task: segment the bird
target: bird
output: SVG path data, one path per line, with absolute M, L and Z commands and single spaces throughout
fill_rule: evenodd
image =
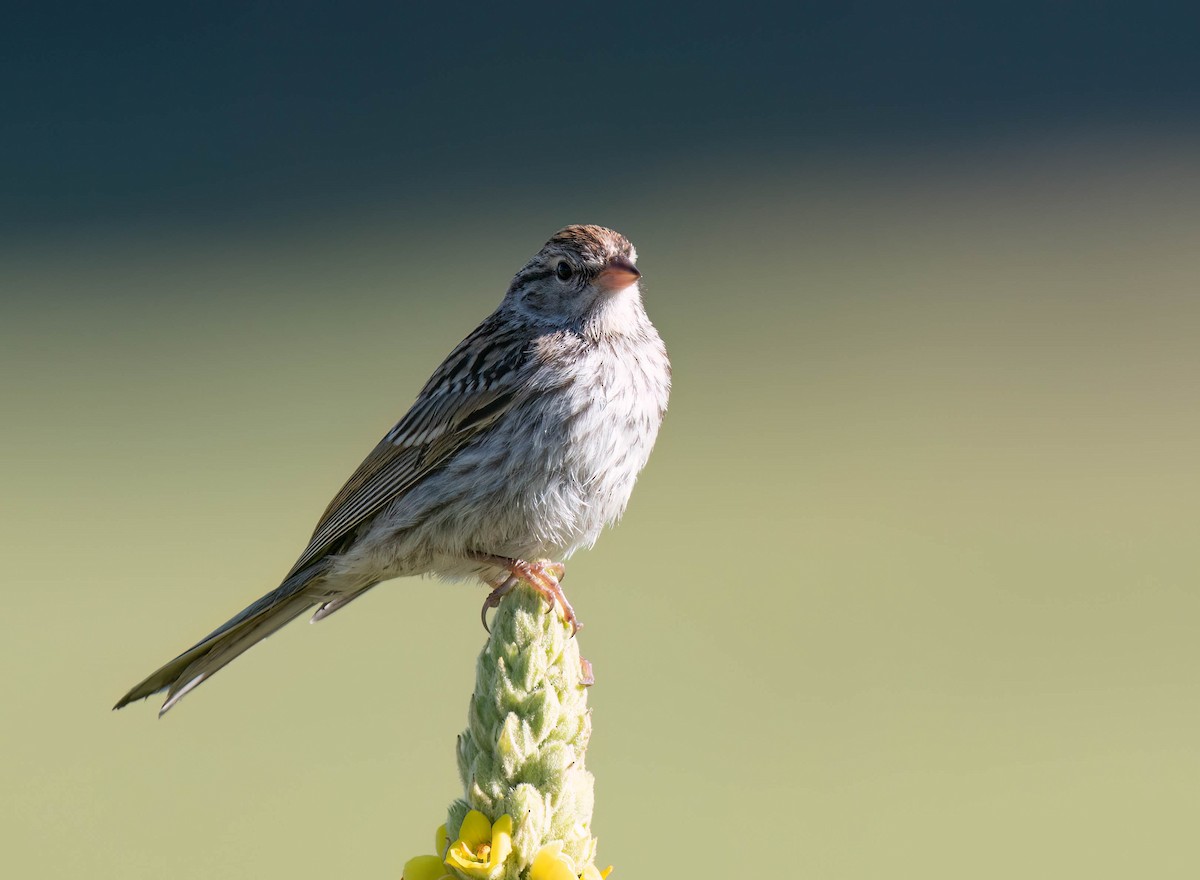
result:
M 498 307 L 452 350 L 429 378 L 410 409 L 378 443 L 324 510 L 304 551 L 278 586 L 126 692 L 113 709 L 165 691 L 160 717 L 194 689 L 253 646 L 314 607 L 313 623 L 339 611 L 381 582 L 404 576 L 432 575 L 450 581 L 477 579 L 490 587 L 483 614 L 521 581 L 535 588 L 575 631 L 579 622 L 561 587 L 565 560 L 576 550 L 594 545 L 603 528 L 619 519 L 654 445 L 667 408 L 672 379 L 666 347 L 644 308 L 636 250 L 624 235 L 599 225 L 570 225 L 558 231 L 514 276 Z

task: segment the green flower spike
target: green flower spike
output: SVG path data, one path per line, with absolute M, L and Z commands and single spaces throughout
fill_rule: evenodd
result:
M 468 714 L 468 727 L 458 739 L 457 759 L 466 797 L 451 804 L 447 826 L 449 845 L 445 865 L 450 875 L 468 880 L 527 880 L 536 873 L 542 876 L 548 853 L 543 853 L 538 872 L 530 873 L 536 857 L 548 845 L 557 860 L 586 876 L 600 876 L 593 864 L 597 844 L 590 831 L 594 799 L 594 777 L 585 768 L 584 755 L 592 729 L 578 647 L 556 609 L 549 609 L 539 594 L 522 583 L 503 599 L 495 615 L 490 637 L 477 662 L 477 679 Z

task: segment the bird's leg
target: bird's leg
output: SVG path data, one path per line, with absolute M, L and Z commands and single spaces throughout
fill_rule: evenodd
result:
M 560 581 L 565 575 L 565 567 L 560 563 L 544 560 L 530 562 L 487 554 L 478 553 L 472 555 L 477 560 L 505 569 L 512 577 L 523 581 L 535 589 L 546 601 L 552 609 L 557 602 L 561 605 L 563 620 L 570 624 L 573 636 L 582 628 L 571 605 L 561 587 Z M 490 603 L 493 595 L 500 591 L 500 596 L 496 600 L 496 604 L 513 587 L 506 581 L 487 598 Z

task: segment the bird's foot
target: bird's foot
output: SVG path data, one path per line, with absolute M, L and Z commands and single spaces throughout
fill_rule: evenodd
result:
M 562 619 L 570 625 L 573 637 L 582 627 L 559 582 L 565 575 L 565 565 L 547 560 L 530 562 L 485 554 L 475 554 L 475 559 L 505 569 L 511 576 L 493 590 L 486 600 L 482 613 L 486 616 L 487 608 L 496 607 L 500 601 L 515 585 L 517 580 L 523 581 L 537 591 L 545 600 L 550 608 L 560 606 Z
M 565 575 L 565 568 L 563 564 L 545 560 L 526 562 L 522 560 L 513 560 L 509 570 L 516 576 L 540 593 L 552 610 L 558 605 L 563 620 L 571 626 L 572 637 L 583 627 L 578 619 L 561 586 L 561 580 Z

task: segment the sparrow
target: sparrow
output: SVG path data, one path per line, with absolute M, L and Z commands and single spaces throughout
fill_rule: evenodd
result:
M 455 347 L 428 380 L 410 409 L 374 448 L 325 509 L 304 551 L 278 586 L 130 689 L 114 708 L 166 691 L 159 715 L 251 647 L 314 607 L 313 622 L 327 618 L 386 579 L 429 574 L 449 580 L 477 579 L 490 587 L 483 614 L 521 581 L 533 586 L 577 630 L 579 621 L 561 589 L 563 561 L 578 549 L 593 546 L 603 528 L 619 519 L 653 447 L 668 404 L 672 373 L 664 344 L 644 308 L 635 248 L 623 235 L 598 225 L 571 225 L 557 232 L 515 275 L 497 309 Z

